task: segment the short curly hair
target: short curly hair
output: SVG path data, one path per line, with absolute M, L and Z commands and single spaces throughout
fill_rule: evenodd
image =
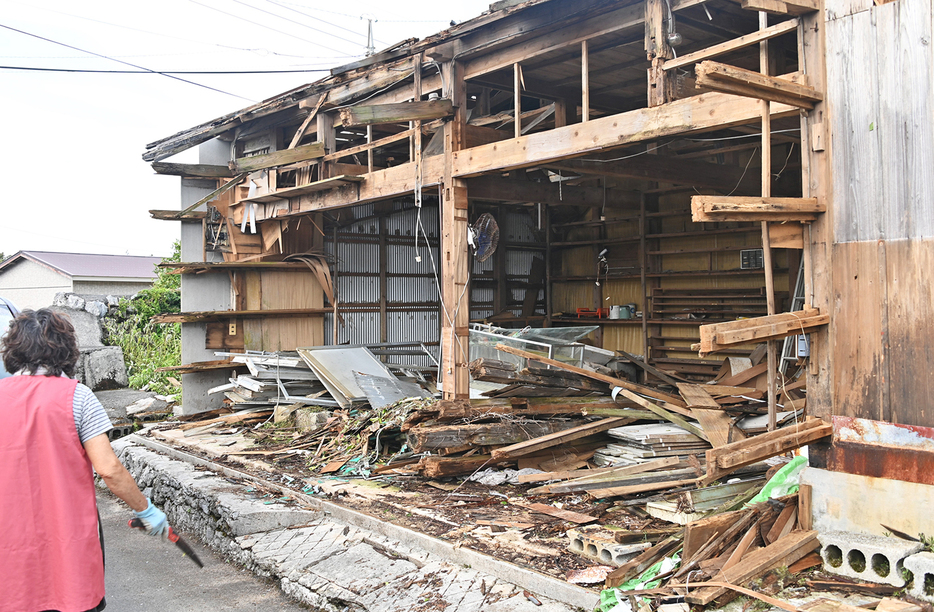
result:
M 75 367 L 80 355 L 74 326 L 68 318 L 49 309 L 44 308 L 36 311 L 26 309 L 10 323 L 9 330 L 3 338 L 3 344 L 0 353 L 6 370 L 12 374 L 21 370 L 31 374 L 36 374 L 40 368 L 44 368 L 46 376 L 74 375 Z

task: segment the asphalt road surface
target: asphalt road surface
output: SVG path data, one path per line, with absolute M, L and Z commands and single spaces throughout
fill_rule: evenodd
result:
M 98 504 L 104 531 L 106 558 L 106 588 L 107 612 L 143 611 L 176 612 L 200 612 L 219 611 L 240 612 L 309 610 L 283 595 L 276 584 L 259 579 L 251 573 L 226 562 L 191 537 L 181 534 L 195 550 L 204 565 L 203 570 L 181 553 L 174 544 L 129 528 L 127 524 L 132 515 L 128 507 L 108 493 L 98 493 Z

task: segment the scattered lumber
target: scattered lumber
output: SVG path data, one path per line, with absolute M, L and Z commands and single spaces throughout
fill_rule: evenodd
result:
M 721 410 L 719 405 L 704 386 L 695 384 L 679 383 L 677 386 L 684 400 L 694 417 L 698 420 L 709 442 L 715 447 L 722 446 L 730 442 L 730 434 L 733 424 L 732 419 Z
M 675 457 L 669 457 L 632 466 L 600 469 L 596 470 L 578 470 L 578 472 L 590 472 L 582 475 L 580 474 L 567 482 L 546 485 L 529 490 L 529 494 L 560 493 L 567 493 L 592 489 L 605 488 L 619 482 L 628 482 L 631 475 L 640 474 L 679 465 L 681 461 Z M 537 474 L 529 476 L 541 476 Z
M 606 394 L 608 390 L 608 385 L 571 372 L 560 370 L 537 368 L 525 368 L 519 371 L 514 364 L 503 361 L 485 358 L 479 358 L 470 363 L 469 367 L 472 377 L 476 380 L 506 384 L 519 384 L 553 388 L 572 388 Z
M 707 441 L 706 433 L 700 428 L 677 415 L 638 395 L 624 388 L 619 390 L 619 394 L 642 407 L 654 413 L 661 418 L 666 420 L 690 432 L 702 440 Z M 691 415 L 690 410 L 687 415 Z
M 683 401 L 678 397 L 658 391 L 652 388 L 574 366 L 531 352 L 511 347 L 500 343 L 496 345 L 496 349 L 511 354 L 579 374 L 606 383 L 615 387 L 621 387 L 630 391 L 635 391 L 643 395 L 667 402 L 676 406 L 684 407 Z
M 708 450 L 706 454 L 707 473 L 703 480 L 708 484 L 740 468 L 801 447 L 832 434 L 834 428 L 815 417 L 809 417 L 801 423 L 788 426 L 750 438 Z
M 228 164 L 230 169 L 233 173 L 247 173 L 322 157 L 326 154 L 324 143 L 316 142 L 311 144 L 299 146 L 291 149 L 285 149 L 265 154 L 235 159 Z
M 598 518 L 591 516 L 566 510 L 560 509 L 554 506 L 540 503 L 533 503 L 525 507 L 537 512 L 578 524 L 584 524 L 598 520 Z
M 467 446 L 501 446 L 518 444 L 550 434 L 554 434 L 576 429 L 577 422 L 549 420 L 520 422 L 506 421 L 459 425 L 439 425 L 429 426 L 421 425 L 411 428 L 407 433 L 407 442 L 414 452 L 435 451 L 441 449 Z M 501 454 L 493 457 L 497 462 L 517 455 Z M 527 452 L 538 449 L 533 448 Z
M 551 433 L 501 448 L 492 451 L 492 457 L 498 461 L 513 458 L 546 448 L 613 428 L 630 422 L 630 420 L 621 418 L 607 418 L 591 423 L 587 423 L 572 427 L 556 433 Z M 519 426 L 524 429 L 529 425 L 525 423 Z
M 727 93 L 777 102 L 804 109 L 811 109 L 824 98 L 822 94 L 814 88 L 794 82 L 786 78 L 770 76 L 748 70 L 709 60 L 705 60 L 695 65 L 695 72 L 697 79 L 697 86 Z M 783 220 L 798 220 L 796 219 L 779 219 Z
M 604 588 L 611 588 L 616 587 L 639 575 L 660 560 L 669 555 L 680 547 L 682 539 L 680 531 L 659 542 L 651 548 L 644 551 L 632 560 L 609 573 L 604 584 Z
M 790 565 L 819 547 L 816 531 L 799 531 L 790 533 L 777 541 L 765 547 L 753 551 L 744 556 L 742 562 L 723 571 L 715 577 L 716 582 L 741 585 L 777 567 Z M 690 603 L 700 605 L 708 605 L 716 600 L 718 605 L 723 605 L 734 596 L 726 586 L 711 586 L 698 589 L 687 594 L 685 598 Z

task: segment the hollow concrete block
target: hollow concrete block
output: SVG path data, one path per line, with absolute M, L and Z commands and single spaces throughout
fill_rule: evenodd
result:
M 615 542 L 613 531 L 602 526 L 596 525 L 572 529 L 565 533 L 569 539 L 569 550 L 574 553 L 606 565 L 621 566 L 653 545 L 649 542 L 645 542 L 622 544 Z
M 923 544 L 891 537 L 877 536 L 844 532 L 829 532 L 818 535 L 821 545 L 821 553 L 826 571 L 850 578 L 891 585 L 897 587 L 904 587 L 907 582 L 903 572 L 905 558 L 921 550 Z
M 905 558 L 903 562 L 905 569 L 911 572 L 912 576 L 908 591 L 910 595 L 918 599 L 934 603 L 934 553 L 928 552 L 919 552 Z

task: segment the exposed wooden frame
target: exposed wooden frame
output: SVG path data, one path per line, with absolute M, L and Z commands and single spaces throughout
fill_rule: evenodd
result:
M 407 139 L 417 133 L 414 128 L 405 130 L 401 132 L 373 141 L 370 140 L 372 132 L 371 126 L 367 126 L 368 140 L 365 144 L 358 145 L 327 154 L 321 158 L 321 162 L 336 161 L 366 151 L 370 157 L 372 150 Z M 368 167 L 370 161 L 368 156 Z
M 742 0 L 741 5 L 743 9 L 760 11 L 778 15 L 802 15 L 819 11 L 820 7 L 817 0 Z
M 316 308 L 312 309 L 286 309 L 264 310 L 240 310 L 218 311 L 197 311 L 161 314 L 152 317 L 152 322 L 161 324 L 170 323 L 186 323 L 212 321 L 218 321 L 234 319 L 307 317 L 323 316 L 331 312 L 331 308 Z

